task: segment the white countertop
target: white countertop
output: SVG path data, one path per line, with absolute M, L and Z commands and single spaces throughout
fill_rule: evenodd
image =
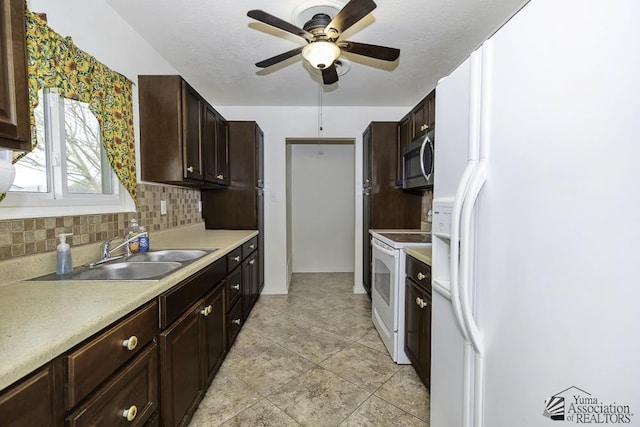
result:
M 219 249 L 199 259 L 158 281 L 78 281 L 26 282 L 18 280 L 0 285 L 0 391 L 6 387 L 142 305 L 258 234 L 255 230 L 205 230 L 204 223 L 151 234 L 151 249 Z M 17 265 L 16 260 L 0 263 L 0 276 L 5 278 L 23 274 L 22 278 L 29 278 L 26 267 L 41 260 L 41 256 L 22 257 L 22 273 L 16 273 Z

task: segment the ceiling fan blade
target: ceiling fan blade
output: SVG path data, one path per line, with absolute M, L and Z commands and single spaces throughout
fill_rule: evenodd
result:
M 342 50 L 346 52 L 365 56 L 386 61 L 394 61 L 400 56 L 400 50 L 398 49 L 382 46 L 346 41 L 341 41 L 337 43 Z
M 257 67 L 264 68 L 274 65 L 285 60 L 301 53 L 304 47 L 302 46 L 297 48 L 283 53 L 270 58 L 266 59 L 255 64 Z
M 327 85 L 335 83 L 338 81 L 338 77 L 337 70 L 335 64 L 330 65 L 332 66 L 322 69 L 322 71 L 323 83 Z
M 250 10 L 247 14 L 247 16 L 269 25 L 301 37 L 313 42 L 314 36 L 307 31 L 281 19 L 276 17 L 261 10 Z
M 377 7 L 377 6 L 373 0 L 350 0 L 338 13 L 327 26 L 324 31 L 327 36 L 335 40 L 339 35 L 341 33 L 363 18 Z

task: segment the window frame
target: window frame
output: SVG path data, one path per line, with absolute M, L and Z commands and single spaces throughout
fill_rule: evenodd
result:
M 0 219 L 26 218 L 124 212 L 130 212 L 135 211 L 135 204 L 126 189 L 118 179 L 107 159 L 103 146 L 102 153 L 102 173 L 106 170 L 105 161 L 109 169 L 111 194 L 69 193 L 66 170 L 66 161 L 59 160 L 66 156 L 66 143 L 64 105 L 65 99 L 57 88 L 48 88 L 43 90 L 43 100 L 42 104 L 45 109 L 44 120 L 46 142 L 45 146 L 47 163 L 46 171 L 48 192 L 30 192 L 10 191 L 6 193 L 6 198 L 0 206 Z

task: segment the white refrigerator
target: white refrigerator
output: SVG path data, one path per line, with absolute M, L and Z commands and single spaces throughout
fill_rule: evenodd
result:
M 431 427 L 496 427 L 559 426 L 575 424 L 640 424 L 640 2 L 633 0 L 532 0 L 453 72 L 436 87 L 435 172 L 434 184 Z

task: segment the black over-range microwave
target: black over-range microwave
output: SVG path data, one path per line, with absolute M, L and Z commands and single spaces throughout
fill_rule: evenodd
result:
M 423 189 L 432 188 L 433 184 L 434 149 L 433 130 L 430 130 L 425 136 L 414 141 L 405 147 L 403 154 L 403 189 Z

